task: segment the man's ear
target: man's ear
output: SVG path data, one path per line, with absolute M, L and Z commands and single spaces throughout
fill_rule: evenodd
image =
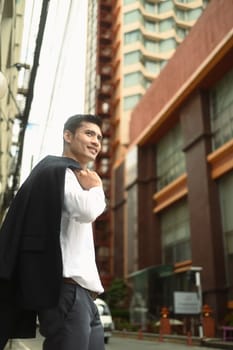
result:
M 73 135 L 69 130 L 65 130 L 63 134 L 64 140 L 66 143 L 70 143 L 71 141 L 72 135 Z

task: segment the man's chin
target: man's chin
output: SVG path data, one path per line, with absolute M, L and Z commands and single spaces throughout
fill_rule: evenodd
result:
M 87 158 L 89 158 L 89 162 L 94 162 L 96 159 L 97 155 L 92 155 Z

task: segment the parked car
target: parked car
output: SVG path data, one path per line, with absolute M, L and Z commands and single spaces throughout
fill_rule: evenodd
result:
M 98 297 L 95 301 L 95 303 L 98 309 L 100 317 L 104 330 L 104 338 L 105 344 L 107 344 L 114 328 L 114 324 L 112 318 L 110 310 L 106 302 L 103 300 L 99 298 Z

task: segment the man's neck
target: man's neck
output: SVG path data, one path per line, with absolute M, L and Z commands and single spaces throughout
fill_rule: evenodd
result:
M 83 170 L 87 169 L 87 164 L 84 164 L 77 159 L 72 155 L 68 153 L 64 152 L 63 152 L 62 156 L 65 157 L 70 158 L 79 163 L 81 167 Z

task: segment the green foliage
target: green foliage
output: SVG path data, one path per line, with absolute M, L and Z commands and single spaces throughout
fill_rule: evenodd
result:
M 106 299 L 107 302 L 111 309 L 117 308 L 124 305 L 126 297 L 127 297 L 127 286 L 124 280 L 122 279 L 117 279 L 113 280 L 111 285 L 107 292 Z
M 119 278 L 114 280 L 113 280 L 111 285 L 108 290 L 106 294 L 106 301 L 108 304 L 110 308 L 112 316 L 114 321 L 115 329 L 120 330 L 129 329 L 130 325 L 129 324 L 129 318 L 128 295 L 128 288 L 124 280 Z
M 141 326 L 131 324 L 127 321 L 123 320 L 118 320 L 118 319 L 114 321 L 115 326 L 115 330 L 116 329 L 120 331 L 137 332 L 140 327 Z
M 129 320 L 129 311 L 128 309 L 124 309 L 120 308 L 122 309 L 111 309 L 111 313 L 113 318 L 115 319 L 119 318 L 117 319 L 123 319 L 127 321 Z
M 225 317 L 224 322 L 225 320 L 224 324 L 229 326 L 233 326 L 233 311 L 229 312 Z

